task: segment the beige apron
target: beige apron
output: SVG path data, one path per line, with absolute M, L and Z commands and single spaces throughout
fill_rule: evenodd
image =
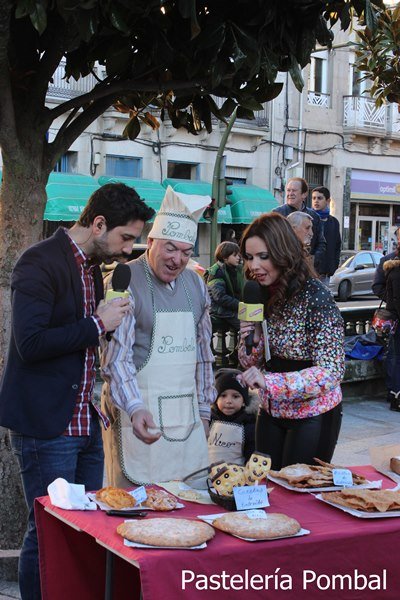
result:
M 242 465 L 244 464 L 243 448 L 244 440 L 244 427 L 235 423 L 214 420 L 211 425 L 208 440 L 209 464 L 222 461 Z
M 133 435 L 131 422 L 125 411 L 118 411 L 119 449 L 121 468 L 126 478 L 135 483 L 151 483 L 183 478 L 187 475 L 208 465 L 207 443 L 203 425 L 199 413 L 195 378 L 197 358 L 196 337 L 196 330 L 192 305 L 182 278 L 180 281 L 184 287 L 190 310 L 172 311 L 158 311 L 155 305 L 153 285 L 150 277 L 146 277 L 152 293 L 154 321 L 150 352 L 147 360 L 137 374 L 137 379 L 145 407 L 152 413 L 154 420 L 162 435 L 158 441 L 150 445 L 144 443 Z

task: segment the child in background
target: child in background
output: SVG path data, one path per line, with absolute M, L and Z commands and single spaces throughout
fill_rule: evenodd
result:
M 236 377 L 242 372 L 235 369 L 222 368 L 215 373 L 215 386 L 219 395 L 211 407 L 211 413 L 210 430 L 208 439 L 209 459 L 210 464 L 221 461 L 244 465 L 254 451 L 255 443 L 255 414 L 249 413 L 246 409 L 249 404 L 249 394 L 248 387 L 241 384 Z
M 208 269 L 207 276 L 207 284 L 211 300 L 210 315 L 214 330 L 222 325 L 226 325 L 238 331 L 240 326 L 239 321 L 237 316 L 239 301 L 241 297 L 244 281 L 242 271 L 240 251 L 239 247 L 235 242 L 226 241 L 219 244 L 215 251 L 215 258 L 217 262 Z

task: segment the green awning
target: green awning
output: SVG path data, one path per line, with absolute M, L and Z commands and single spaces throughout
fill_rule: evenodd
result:
M 107 183 L 123 183 L 130 187 L 134 187 L 138 186 L 142 188 L 146 187 L 155 188 L 163 187 L 159 182 L 147 179 L 128 177 L 123 177 L 102 175 L 98 179 L 99 184 L 103 185 Z
M 280 204 L 270 191 L 260 187 L 251 185 L 232 185 L 231 203 L 232 224 L 248 224 L 264 213 L 270 212 Z
M 123 183 L 129 187 L 133 187 L 140 197 L 144 200 L 146 204 L 157 212 L 159 209 L 165 194 L 165 188 L 158 182 L 147 179 L 121 177 L 101 176 L 98 180 L 101 186 L 107 183 Z
M 212 197 L 212 186 L 210 183 L 198 181 L 177 179 L 173 178 L 168 178 L 163 181 L 163 185 L 166 189 L 170 185 L 176 192 L 185 194 L 198 195 L 207 195 Z M 232 218 L 230 205 L 218 209 L 218 224 L 232 224 Z M 202 217 L 199 222 L 202 223 L 210 223 Z
M 69 173 L 60 173 L 52 172 L 49 177 L 48 183 L 46 187 L 47 201 L 43 219 L 49 221 L 64 221 L 68 222 L 77 220 L 86 205 L 88 200 L 92 193 L 100 187 L 95 179 L 89 176 Z

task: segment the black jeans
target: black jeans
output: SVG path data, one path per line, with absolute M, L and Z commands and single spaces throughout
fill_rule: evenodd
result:
M 256 450 L 270 455 L 272 462 L 272 469 L 277 470 L 290 464 L 299 463 L 313 464 L 315 457 L 330 463 L 335 448 L 340 430 L 342 415 L 342 406 L 340 404 L 324 414 L 302 419 L 283 419 L 270 416 L 261 408 L 258 414 L 256 425 Z

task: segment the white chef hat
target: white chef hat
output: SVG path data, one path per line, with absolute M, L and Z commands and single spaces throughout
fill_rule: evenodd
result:
M 153 226 L 147 237 L 152 238 L 183 242 L 194 245 L 196 241 L 198 222 L 204 210 L 211 202 L 210 196 L 184 194 L 175 192 L 169 185 L 159 210 L 154 220 Z

